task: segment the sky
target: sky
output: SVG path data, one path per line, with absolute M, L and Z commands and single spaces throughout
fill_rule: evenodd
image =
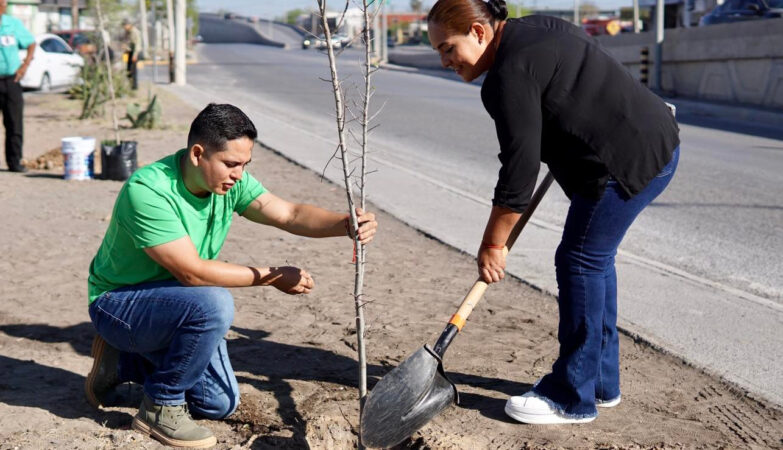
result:
M 200 9 L 205 12 L 215 12 L 220 8 L 244 15 L 253 15 L 263 18 L 273 18 L 282 17 L 286 11 L 298 8 L 307 9 L 311 8 L 316 9 L 317 0 L 197 0 Z M 573 8 L 574 0 L 527 0 L 523 2 L 513 0 L 508 3 L 521 3 L 530 8 L 541 8 L 560 9 Z M 601 8 L 616 8 L 622 6 L 632 6 L 632 0 L 592 0 L 592 2 Z M 390 11 L 404 12 L 409 10 L 410 0 L 389 0 Z M 344 5 L 344 0 L 327 0 L 327 6 L 333 4 L 336 10 L 339 5 Z M 433 4 L 435 0 L 424 0 L 425 7 Z

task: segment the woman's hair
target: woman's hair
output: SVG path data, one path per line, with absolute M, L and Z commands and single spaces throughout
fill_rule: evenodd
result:
M 427 18 L 428 22 L 440 25 L 444 27 L 449 31 L 461 33 L 467 33 L 473 23 L 489 24 L 499 20 L 506 20 L 508 13 L 506 2 L 502 0 L 438 0 L 430 11 Z

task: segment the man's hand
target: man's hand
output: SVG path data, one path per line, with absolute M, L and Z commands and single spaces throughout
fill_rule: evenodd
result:
M 308 294 L 314 286 L 314 280 L 305 270 L 290 266 L 282 267 L 270 267 L 270 272 L 267 277 L 268 284 L 273 286 L 282 292 L 293 295 L 298 294 Z
M 506 258 L 503 249 L 491 248 L 483 246 L 480 249 L 477 257 L 479 277 L 488 284 L 498 282 L 504 278 L 504 272 L 506 265 Z
M 24 76 L 26 72 L 28 67 L 28 63 L 23 63 L 16 72 L 15 75 L 14 80 L 15 82 L 19 82 Z
M 375 219 L 375 215 L 372 213 L 363 211 L 361 208 L 356 208 L 357 219 L 359 224 L 358 235 L 360 242 L 365 245 L 372 241 L 377 230 L 378 225 Z M 347 224 L 348 234 L 353 240 L 354 234 L 350 226 L 350 218 L 346 218 Z

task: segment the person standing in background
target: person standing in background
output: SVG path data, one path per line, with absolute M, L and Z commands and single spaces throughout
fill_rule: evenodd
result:
M 123 45 L 123 50 L 127 57 L 127 75 L 131 83 L 131 87 L 134 91 L 138 89 L 137 70 L 137 64 L 142 46 L 141 33 L 128 19 L 123 19 L 122 24 L 124 30 Z
M 36 45 L 33 36 L 18 19 L 6 14 L 8 5 L 7 0 L 0 0 L 0 106 L 3 116 L 3 123 L 6 133 L 5 145 L 6 163 L 10 172 L 25 172 L 28 170 L 22 165 L 23 129 L 23 111 L 24 101 L 20 81 L 24 76 L 33 58 Z M 26 49 L 27 53 L 24 63 L 19 60 L 19 49 Z

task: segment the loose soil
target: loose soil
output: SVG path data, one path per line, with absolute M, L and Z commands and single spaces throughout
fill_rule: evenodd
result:
M 89 353 L 93 330 L 87 314 L 86 284 L 87 268 L 102 239 L 121 182 L 108 181 L 64 181 L 56 152 L 61 138 L 76 135 L 111 139 L 110 119 L 77 120 L 79 104 L 59 94 L 26 96 L 25 153 L 33 168 L 27 175 L 0 171 L 0 250 L 0 368 L 0 449 L 26 448 L 160 448 L 160 444 L 129 429 L 137 402 L 96 411 L 84 400 L 83 383 L 91 364 Z M 506 397 L 523 393 L 549 369 L 557 354 L 557 300 L 517 280 L 508 279 L 492 287 L 446 355 L 445 365 L 461 391 L 462 405 L 448 409 L 399 447 L 418 449 L 513 449 L 594 448 L 598 449 L 783 448 L 783 414 L 779 407 L 755 400 L 746 393 L 626 335 L 621 336 L 622 404 L 602 412 L 593 423 L 576 426 L 532 426 L 515 423 L 502 413 Z M 234 289 L 236 318 L 227 338 L 243 401 L 236 414 L 225 421 L 204 421 L 218 436 L 218 448 L 288 448 L 339 449 L 356 447 L 358 420 L 351 244 L 348 239 L 304 239 L 237 218 L 220 258 L 245 265 L 299 265 L 314 274 L 317 288 L 308 296 L 287 296 L 271 288 Z M 425 343 L 433 343 L 476 276 L 474 259 L 425 236 L 379 210 L 380 232 L 369 249 L 366 282 L 370 386 Z M 257 146 L 249 170 L 273 192 L 287 199 L 345 210 L 345 197 L 341 189 L 270 151 Z M 166 125 L 161 131 L 122 130 L 123 139 L 138 140 L 140 164 L 152 162 L 184 146 L 189 123 L 197 112 L 163 90 L 159 93 Z

